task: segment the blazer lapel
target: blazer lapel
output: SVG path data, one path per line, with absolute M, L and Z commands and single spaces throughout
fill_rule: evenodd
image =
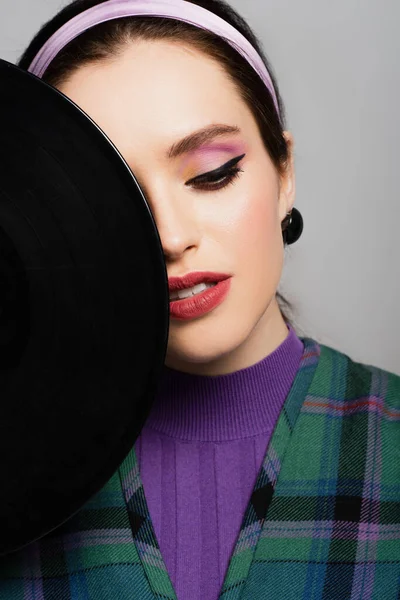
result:
M 316 371 L 321 350 L 319 344 L 310 338 L 302 338 L 304 348 L 299 368 L 289 393 L 285 401 L 267 449 L 263 463 L 260 469 L 252 495 L 244 517 L 236 545 L 231 558 L 219 600 L 255 599 L 246 596 L 245 589 L 267 513 L 269 509 L 286 451 L 298 416 Z
M 137 457 L 133 447 L 119 469 L 121 484 L 127 507 L 135 545 L 143 568 L 145 572 L 151 589 L 155 597 L 165 600 L 177 600 L 175 592 L 160 551 L 149 512 L 139 471 Z

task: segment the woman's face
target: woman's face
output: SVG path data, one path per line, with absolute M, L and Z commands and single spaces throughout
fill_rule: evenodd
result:
M 218 63 L 188 45 L 171 41 L 139 41 L 128 46 L 122 54 L 107 61 L 85 65 L 75 71 L 59 89 L 77 104 L 101 127 L 118 149 L 134 173 L 145 194 L 155 219 L 163 247 L 169 277 L 178 277 L 198 271 L 210 271 L 231 275 L 229 291 L 223 302 L 199 317 L 182 320 L 171 317 L 166 363 L 169 367 L 192 373 L 214 375 L 228 373 L 254 364 L 273 351 L 286 337 L 288 333 L 275 297 L 282 271 L 284 255 L 281 222 L 293 206 L 295 185 L 292 161 L 284 178 L 280 178 L 264 146 L 255 120 L 236 88 Z M 216 184 L 193 179 L 242 156 L 233 166 L 241 169 L 235 176 L 221 173 Z M 182 153 L 170 152 L 182 139 L 213 127 L 215 131 L 203 138 L 201 145 L 187 149 Z M 232 129 L 221 135 L 221 128 Z M 289 133 L 286 138 L 293 143 Z

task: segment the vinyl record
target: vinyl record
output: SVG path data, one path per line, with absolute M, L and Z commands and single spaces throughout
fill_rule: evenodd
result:
M 0 434 L 1 477 L 0 486 L 0 554 L 10 553 L 45 535 L 76 513 L 110 478 L 133 445 L 149 413 L 164 363 L 168 336 L 169 308 L 167 274 L 160 240 L 150 208 L 131 170 L 107 137 L 89 117 L 61 93 L 34 76 L 4 61 L 0 61 L 0 374 L 1 403 Z

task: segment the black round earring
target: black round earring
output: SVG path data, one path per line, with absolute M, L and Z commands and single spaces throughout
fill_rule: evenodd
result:
M 290 245 L 296 242 L 300 237 L 302 233 L 303 229 L 303 219 L 301 213 L 297 209 L 293 207 L 291 212 L 287 213 L 286 217 L 282 222 L 282 228 L 283 238 L 284 244 Z

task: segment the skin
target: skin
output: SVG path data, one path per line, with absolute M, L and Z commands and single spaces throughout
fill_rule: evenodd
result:
M 225 301 L 215 309 L 200 318 L 187 321 L 171 320 L 166 361 L 168 367 L 193 374 L 218 375 L 230 373 L 255 364 L 274 351 L 287 337 L 288 331 L 275 297 L 285 262 L 281 223 L 294 204 L 295 184 L 293 161 L 293 137 L 286 131 L 291 157 L 285 176 L 279 176 L 265 148 L 253 115 L 218 62 L 182 42 L 141 40 L 130 43 L 115 57 L 79 67 L 58 88 L 77 104 L 102 128 L 118 149 L 134 173 L 146 196 L 156 222 L 165 255 L 168 276 L 181 276 L 194 271 L 215 271 L 232 274 L 231 289 Z M 231 133 L 207 142 L 202 149 L 171 159 L 166 155 L 169 147 L 189 134 L 212 124 L 222 124 L 240 127 L 241 134 Z M 236 165 L 243 170 L 232 183 L 217 191 L 208 191 L 185 185 L 189 179 L 219 167 L 243 152 L 246 156 Z

